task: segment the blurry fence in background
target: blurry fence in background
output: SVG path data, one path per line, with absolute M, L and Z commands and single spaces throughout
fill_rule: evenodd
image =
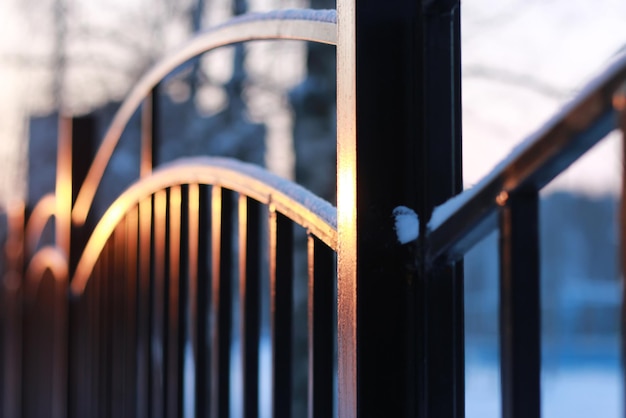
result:
M 35 202 L 13 205 L 7 215 L 0 311 L 0 403 L 3 417 L 129 416 L 154 417 L 300 416 L 295 385 L 296 369 L 306 369 L 307 384 L 305 406 L 309 417 L 464 416 L 464 313 L 462 259 L 467 250 L 496 229 L 499 233 L 500 288 L 499 298 L 502 400 L 503 417 L 540 417 L 539 190 L 616 127 L 626 128 L 626 96 L 620 88 L 626 80 L 626 57 L 619 58 L 568 106 L 522 145 L 478 186 L 461 194 L 459 20 L 457 3 L 427 2 L 418 13 L 410 5 L 384 4 L 344 1 L 337 12 L 302 10 L 246 15 L 200 35 L 154 67 L 137 85 L 120 107 L 90 166 L 84 162 L 95 142 L 91 118 L 60 118 L 55 193 Z M 185 62 L 215 47 L 259 39 L 297 39 L 338 45 L 338 189 L 337 208 L 300 187 L 254 166 L 230 159 L 210 157 L 185 158 L 156 168 L 159 132 L 155 99 L 161 79 Z M 142 104 L 139 179 L 96 216 L 93 201 L 114 149 L 126 125 Z M 420 220 L 407 243 L 400 235 L 394 207 L 413 206 Z M 304 283 L 307 290 L 307 316 L 297 315 L 293 288 Z M 294 348 L 294 331 L 306 329 L 307 349 L 303 354 Z M 272 352 L 269 371 L 261 364 L 266 340 Z M 417 27 L 425 47 L 410 41 Z M 388 76 L 392 88 L 372 81 Z M 395 142 L 375 141 L 385 134 Z
M 305 364 L 306 387 L 304 403 L 314 416 L 333 416 L 335 363 L 336 209 L 308 191 L 257 166 L 226 158 L 183 158 L 153 170 L 159 150 L 160 127 L 157 86 L 166 75 L 194 57 L 221 46 L 258 39 L 294 39 L 333 43 L 335 35 L 335 11 L 292 10 L 243 16 L 199 35 L 153 68 L 138 84 L 118 110 L 92 162 L 88 160 L 96 145 L 94 117 L 59 118 L 55 192 L 44 196 L 34 205 L 12 207 L 7 219 L 1 311 L 2 348 L 0 402 L 3 417 L 123 416 L 291 416 L 302 394 L 293 392 L 294 364 Z M 105 208 L 94 208 L 94 198 L 123 130 L 142 105 L 139 168 L 140 178 Z M 295 313 L 294 286 L 306 288 L 308 308 L 304 317 Z M 307 337 L 308 352 L 294 350 L 294 326 Z M 259 364 L 269 346 L 272 366 L 269 370 Z M 295 262 L 304 263 L 304 269 L 296 269 Z

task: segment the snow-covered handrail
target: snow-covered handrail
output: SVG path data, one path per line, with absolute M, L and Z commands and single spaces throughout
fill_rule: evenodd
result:
M 90 209 L 94 196 L 105 170 L 122 133 L 131 117 L 156 85 L 168 74 L 187 61 L 201 54 L 220 47 L 253 40 L 301 40 L 335 45 L 336 41 L 336 14 L 334 10 L 318 10 L 301 9 L 297 10 L 283 10 L 264 13 L 253 13 L 236 17 L 225 23 L 197 35 L 184 45 L 157 63 L 138 81 L 117 112 L 105 136 L 78 194 L 72 213 L 73 222 L 79 225 L 84 223 Z
M 429 223 L 429 249 L 426 261 L 431 263 L 442 257 L 449 261 L 458 259 L 472 246 L 497 227 L 496 215 L 499 208 L 505 205 L 510 194 L 526 190 L 538 191 L 563 171 L 609 133 L 617 127 L 616 110 L 624 110 L 626 98 L 620 88 L 626 81 L 626 53 L 615 59 L 609 67 L 586 85 L 580 94 L 536 132 L 528 137 L 503 161 L 477 185 L 453 198 L 436 208 Z
M 181 159 L 157 169 L 149 176 L 141 179 L 126 190 L 107 210 L 94 230 L 81 256 L 71 282 L 71 290 L 74 295 L 81 295 L 107 241 L 125 215 L 133 208 L 146 198 L 157 192 L 170 187 L 187 184 L 205 184 L 223 187 L 249 197 L 267 205 L 271 205 L 275 211 L 284 215 L 318 238 L 334 251 L 337 247 L 336 209 L 329 203 L 313 194 L 299 185 L 275 175 L 260 167 L 233 159 L 212 157 L 194 157 Z

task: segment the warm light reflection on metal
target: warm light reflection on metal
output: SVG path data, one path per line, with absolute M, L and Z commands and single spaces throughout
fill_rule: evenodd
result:
M 188 207 L 189 216 L 188 217 L 188 253 L 189 259 L 188 266 L 189 288 L 189 317 L 190 323 L 196 323 L 198 316 L 198 282 L 198 256 L 199 234 L 199 216 L 200 194 L 198 184 L 190 184 L 188 190 L 188 198 L 189 202 Z M 190 336 L 193 355 L 197 355 L 198 343 L 196 327 L 190 327 Z
M 271 416 L 279 416 L 280 405 L 276 404 L 276 393 L 279 389 L 278 377 L 276 372 L 278 363 L 281 359 L 277 355 L 277 349 L 280 345 L 278 342 L 279 334 L 278 329 L 277 306 L 277 257 L 278 235 L 277 214 L 274 206 L 270 203 L 268 214 L 268 230 L 269 258 L 268 262 L 269 266 L 269 295 L 270 315 L 269 322 L 272 348 L 271 389 L 272 394 L 271 399 Z
M 58 139 L 56 181 L 56 186 L 55 190 L 56 198 L 56 215 L 55 219 L 56 233 L 56 246 L 69 255 L 70 243 L 71 217 L 72 199 L 72 118 L 61 116 L 58 122 L 59 126 Z
M 24 260 L 24 237 L 25 209 L 24 202 L 20 200 L 13 200 L 7 207 L 7 225 L 8 229 L 6 242 L 4 248 L 7 265 L 7 271 L 12 271 L 21 274 Z
M 501 191 L 496 198 L 496 203 L 500 206 L 505 206 L 509 198 L 509 195 L 507 191 Z
M 338 15 L 337 48 L 337 191 L 338 201 L 337 212 L 338 246 L 337 251 L 338 259 L 337 308 L 338 356 L 338 415 L 343 418 L 357 417 L 357 359 L 356 355 L 357 339 L 356 329 L 357 325 L 357 285 L 356 256 L 357 252 L 356 169 L 356 51 L 355 0 L 338 1 L 337 8 Z
M 154 123 L 153 118 L 153 109 L 155 98 L 153 92 L 147 94 L 143 101 L 141 119 L 141 150 L 140 173 L 140 177 L 146 177 L 152 172 L 153 164 L 152 158 L 153 156 L 153 127 Z
M 3 351 L 3 356 L 0 360 L 5 366 L 0 378 L 12 384 L 5 385 L 0 410 L 3 416 L 20 416 L 21 412 L 23 391 L 22 386 L 22 344 L 23 280 L 25 207 L 23 200 L 12 200 L 7 207 L 7 236 L 4 248 L 6 264 L 6 270 L 2 277 L 0 292 L 0 308 L 4 317 L 3 325 L 0 329 L 0 336 L 6 344 Z
M 626 107 L 626 97 L 625 92 L 623 90 L 613 96 L 613 106 L 616 110 L 621 111 L 623 111 Z
M 37 203 L 33 209 L 26 224 L 25 235 L 25 247 L 28 254 L 34 254 L 44 229 L 51 217 L 54 216 L 57 208 L 56 196 L 50 193 L 43 196 Z
M 314 388 L 315 366 L 314 360 L 315 356 L 314 348 L 315 328 L 314 316 L 315 310 L 315 252 L 315 248 L 314 237 L 308 234 L 307 239 L 307 314 L 308 348 L 308 391 L 307 395 L 308 399 L 308 417 L 314 417 Z
M 239 195 L 238 202 L 238 246 L 239 286 L 240 304 L 240 317 L 245 319 L 245 307 L 243 301 L 246 301 L 246 288 L 247 270 L 246 272 L 247 248 L 247 197 L 244 195 Z M 239 334 L 244 336 L 245 330 L 243 326 L 244 321 L 241 321 L 242 326 Z
M 91 207 L 92 201 L 106 167 L 126 125 L 141 103 L 159 81 L 176 68 L 196 56 L 219 47 L 245 41 L 280 39 L 302 40 L 330 44 L 336 43 L 336 30 L 334 19 L 328 19 L 329 11 L 300 10 L 296 13 L 282 12 L 274 12 L 245 16 L 198 35 L 181 48 L 160 61 L 143 77 L 139 80 L 116 114 L 104 138 L 77 197 L 72 214 L 72 221 L 79 226 L 83 224 Z M 321 17 L 316 20 L 317 14 Z
M 167 377 L 165 368 L 167 343 L 165 330 L 167 318 L 165 310 L 166 300 L 166 248 L 167 192 L 163 188 L 154 194 L 154 219 L 153 226 L 154 230 L 153 245 L 154 256 L 152 260 L 153 264 L 151 286 L 151 296 L 152 302 L 150 320 L 151 318 L 151 336 L 150 353 L 152 364 L 150 385 L 153 394 L 161 394 L 152 398 L 152 409 L 163 408 L 164 402 L 162 398 L 166 394 L 165 383 Z
M 211 352 L 211 375 L 210 404 L 211 416 L 215 417 L 219 416 L 220 382 L 219 375 L 220 367 L 219 363 L 220 357 L 220 346 L 219 342 L 220 331 L 219 327 L 220 321 L 220 306 L 222 302 L 220 298 L 221 274 L 221 252 L 222 248 L 221 244 L 222 210 L 222 189 L 218 186 L 213 186 L 211 193 L 211 314 L 210 318 L 211 340 L 212 349 Z
M 268 211 L 268 229 L 269 257 L 268 264 L 270 275 L 269 274 L 270 302 L 270 326 L 272 335 L 274 335 L 274 324 L 276 305 L 276 272 L 277 238 L 277 215 L 274 205 L 270 204 Z
M 57 248 L 50 246 L 46 246 L 38 251 L 32 258 L 29 263 L 26 272 L 27 291 L 25 293 L 26 303 L 31 303 L 35 301 L 36 295 L 41 281 L 47 269 L 50 271 L 56 282 L 62 285 L 67 284 L 68 276 L 68 265 L 66 255 Z
M 181 317 L 185 314 L 180 308 L 180 286 L 181 282 L 180 273 L 181 233 L 181 208 L 182 198 L 180 186 L 170 188 L 169 201 L 169 277 L 167 282 L 169 301 L 166 314 L 169 319 L 167 323 L 167 357 L 166 362 L 167 366 L 166 373 L 167 377 L 165 390 L 168 397 L 166 403 L 168 410 L 166 414 L 173 417 L 177 415 L 177 409 L 180 401 L 179 396 L 183 394 L 177 390 L 183 385 L 179 369 L 184 364 L 178 360 L 182 357 L 185 348 L 179 335 L 185 330 L 181 325 Z
M 24 290 L 24 300 L 25 308 L 29 308 L 38 302 L 39 287 L 48 270 L 56 283 L 53 298 L 53 308 L 51 312 L 46 312 L 46 315 L 52 315 L 53 329 L 50 333 L 51 343 L 48 347 L 51 360 L 51 372 L 47 378 L 51 380 L 52 401 L 47 412 L 51 417 L 60 418 L 66 415 L 67 352 L 67 291 L 69 275 L 68 266 L 68 261 L 65 254 L 56 247 L 48 246 L 41 248 L 32 258 L 25 273 L 26 283 Z
M 121 195 L 108 209 L 94 230 L 78 263 L 71 285 L 72 292 L 77 296 L 82 293 L 102 249 L 108 238 L 123 215 L 140 201 L 164 188 L 184 184 L 216 184 L 228 189 L 248 196 L 264 204 L 272 203 L 278 212 L 283 214 L 312 233 L 332 249 L 336 250 L 337 236 L 336 227 L 336 211 L 330 204 L 302 188 L 276 176 L 259 167 L 234 160 L 221 158 L 199 157 L 184 159 L 156 170 L 151 177 L 140 180 Z M 345 193 L 354 195 L 354 184 L 351 193 L 344 178 Z M 140 222 L 144 221 L 143 213 Z M 341 176 L 346 176 L 345 171 Z M 349 228 L 344 233 L 348 234 Z

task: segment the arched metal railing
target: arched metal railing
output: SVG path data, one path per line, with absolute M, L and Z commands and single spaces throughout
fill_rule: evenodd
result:
M 97 411 L 108 411 L 113 417 L 136 412 L 141 416 L 163 410 L 166 416 L 182 416 L 187 408 L 200 416 L 228 416 L 234 395 L 246 416 L 259 416 L 259 381 L 272 387 L 272 409 L 261 413 L 289 417 L 293 401 L 293 327 L 308 327 L 308 403 L 314 416 L 333 416 L 334 399 L 334 304 L 336 231 L 335 208 L 306 190 L 253 165 L 229 159 L 199 157 L 168 164 L 134 184 L 113 203 L 97 225 L 79 261 L 70 286 L 73 295 L 70 370 L 70 412 L 82 417 Z M 271 377 L 260 378 L 261 291 L 269 288 L 270 345 L 272 350 Z M 293 286 L 301 276 L 293 264 L 299 254 L 305 254 L 308 280 L 308 325 L 295 322 Z M 233 374 L 231 352 L 237 333 L 241 342 L 241 375 Z M 300 242 L 294 235 L 295 224 L 306 231 L 306 242 Z M 240 393 L 231 393 L 231 380 L 241 377 Z M 233 283 L 238 284 L 238 293 L 233 295 Z M 194 365 L 194 372 L 187 372 L 189 363 Z M 237 305 L 240 314 L 232 316 Z
M 149 98 L 154 87 L 169 73 L 190 59 L 217 48 L 242 42 L 257 40 L 300 40 L 330 44 L 336 44 L 336 14 L 334 10 L 304 10 L 287 10 L 245 15 L 233 19 L 226 23 L 198 35 L 185 45 L 160 61 L 139 80 L 116 114 L 106 134 L 77 197 L 72 213 L 73 222 L 80 225 L 84 222 L 90 209 L 93 198 L 102 176 L 122 133 L 131 117 L 145 98 Z M 149 134 L 142 144 L 143 148 L 142 152 L 141 173 L 148 172 L 152 169 L 151 155 L 152 139 Z M 152 126 L 152 120 L 143 122 L 148 126 Z M 149 111 L 143 118 L 150 118 Z
M 24 351 L 24 369 L 9 367 L 2 381 L 3 410 L 10 416 L 29 415 L 26 398 L 40 398 L 39 408 L 49 408 L 53 416 L 88 416 L 98 413 L 107 416 L 178 416 L 195 411 L 196 416 L 227 416 L 234 395 L 231 391 L 231 351 L 237 331 L 241 350 L 241 404 L 245 416 L 291 414 L 293 373 L 294 281 L 301 278 L 308 289 L 308 387 L 310 416 L 333 416 L 335 250 L 337 246 L 335 208 L 301 188 L 251 165 L 215 158 L 183 160 L 152 172 L 152 134 L 156 123 L 150 110 L 154 89 L 161 80 L 185 62 L 215 48 L 255 40 L 300 40 L 333 44 L 336 40 L 336 15 L 334 10 L 284 10 L 240 16 L 198 35 L 157 64 L 136 84 L 116 114 L 72 205 L 72 122 L 65 117 L 60 120 L 56 195 L 45 196 L 32 211 L 24 233 L 16 248 L 16 266 L 27 263 L 26 282 L 11 290 L 5 277 L 3 293 L 14 302 L 41 302 L 39 287 L 55 283 L 54 301 L 41 305 L 54 314 L 55 338 L 46 334 L 34 340 L 29 330 L 37 330 L 33 318 L 39 311 L 6 304 L 15 328 L 5 329 L 11 341 L 27 343 L 34 348 L 43 337 L 55 357 L 70 353 L 54 366 L 54 381 L 31 386 L 26 393 L 20 383 L 34 383 L 38 358 L 34 351 Z M 106 167 L 126 124 L 144 101 L 140 180 L 114 202 L 96 227 L 84 249 L 70 249 L 70 238 L 85 220 Z M 261 286 L 269 287 L 271 374 L 260 378 Z M 43 230 L 54 218 L 56 250 L 39 242 Z M 271 385 L 271 407 L 259 412 L 260 394 L 264 385 Z M 3 365 L 24 348 L 20 344 L 7 348 Z M 306 258 L 304 276 L 296 271 L 294 256 Z M 69 287 L 73 296 L 69 308 L 61 303 Z M 306 231 L 306 241 L 300 241 L 296 230 Z M 193 373 L 186 372 L 190 361 L 196 366 Z M 239 284 L 238 296 L 233 294 L 232 284 Z M 240 316 L 236 324 L 235 302 Z

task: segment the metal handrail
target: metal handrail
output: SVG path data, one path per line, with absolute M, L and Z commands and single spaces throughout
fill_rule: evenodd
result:
M 150 176 L 140 180 L 130 187 L 112 204 L 102 217 L 91 236 L 79 261 L 70 286 L 71 292 L 78 297 L 83 292 L 102 249 L 120 221 L 126 213 L 144 199 L 155 193 L 168 187 L 186 184 L 206 184 L 219 186 L 247 196 L 267 205 L 273 206 L 277 212 L 281 213 L 316 236 L 334 251 L 337 247 L 336 218 L 336 210 L 332 205 L 298 185 L 277 176 L 257 166 L 232 159 L 212 157 L 183 158 L 158 169 Z
M 79 225 L 84 223 L 90 209 L 96 190 L 121 135 L 131 117 L 151 91 L 163 78 L 185 62 L 201 54 L 220 47 L 253 40 L 301 40 L 335 45 L 336 41 L 336 14 L 334 10 L 303 10 L 287 10 L 249 14 L 237 17 L 224 24 L 197 35 L 186 44 L 154 65 L 136 84 L 117 112 L 104 138 L 78 194 L 72 213 L 72 219 L 75 224 Z
M 616 95 L 626 79 L 626 55 L 621 55 L 607 69 L 587 84 L 581 93 L 540 129 L 530 136 L 474 188 L 465 191 L 436 209 L 430 222 L 429 247 L 425 262 L 431 264 L 441 260 L 448 262 L 457 261 L 475 244 L 497 228 L 497 213 L 506 203 L 511 194 L 522 191 L 537 191 L 541 189 L 619 125 L 615 110 L 624 103 L 624 98 Z

